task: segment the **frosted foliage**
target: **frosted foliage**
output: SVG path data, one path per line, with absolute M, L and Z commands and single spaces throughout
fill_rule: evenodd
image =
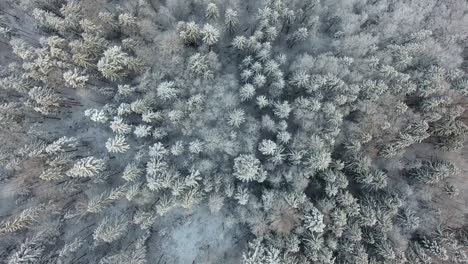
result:
M 326 169 L 329 165 L 331 161 L 330 153 L 328 153 L 324 151 L 320 151 L 320 152 L 312 154 L 312 155 L 309 160 L 310 167 L 316 169 L 321 170 Z
M 236 109 L 229 113 L 228 118 L 228 124 L 235 127 L 239 127 L 241 124 L 245 122 L 245 113 L 244 111 L 240 109 Z
M 239 187 L 237 191 L 234 196 L 234 197 L 238 202 L 241 205 L 246 205 L 248 203 L 250 195 L 247 189 Z
M 276 151 L 278 147 L 276 143 L 270 140 L 264 140 L 260 143 L 259 147 L 259 151 L 263 154 L 266 155 L 271 155 L 275 154 Z
M 254 156 L 250 154 L 242 154 L 234 159 L 234 166 L 233 168 L 235 177 L 244 182 L 257 181 L 261 182 L 265 180 L 266 174 L 264 170 L 262 169 L 260 161 Z
M 184 143 L 181 141 L 177 141 L 171 148 L 171 154 L 175 156 L 178 156 L 183 154 L 185 149 Z
M 251 99 L 255 94 L 255 88 L 254 86 L 250 84 L 247 84 L 242 87 L 241 86 L 240 94 L 241 100 L 244 101 Z
M 177 90 L 174 87 L 174 82 L 170 81 L 172 82 L 164 82 L 159 85 L 157 89 L 157 95 L 164 100 L 167 100 L 175 98 L 177 94 Z
M 264 108 L 270 105 L 270 103 L 268 99 L 264 96 L 260 96 L 258 97 L 257 98 L 257 104 L 260 109 Z
M 128 164 L 125 168 L 123 172 L 122 178 L 126 180 L 127 181 L 132 182 L 138 180 L 142 173 L 142 171 L 134 164 Z
M 239 23 L 239 19 L 237 11 L 233 10 L 235 9 L 227 8 L 225 14 L 225 24 L 229 31 L 234 31 L 237 26 Z
M 335 264 L 468 263 L 468 247 L 466 159 L 468 83 L 466 47 L 468 3 L 464 0 L 439 1 L 435 0 L 376 1 L 264 0 L 237 1 L 219 0 L 111 1 L 67 0 L 1 0 L 0 5 L 0 209 L 0 259 L 7 263 L 135 264 L 156 263 Z
M 200 28 L 199 27 L 195 22 L 192 21 L 187 23 L 181 22 L 179 22 L 180 33 L 179 34 L 180 36 L 185 42 L 190 43 L 195 43 L 201 36 Z
M 136 125 L 134 132 L 135 136 L 139 138 L 146 137 L 150 135 L 151 135 L 151 133 L 152 127 L 147 125 L 138 125 L 137 127 Z
M 203 36 L 202 38 L 203 42 L 209 46 L 216 44 L 218 42 L 220 35 L 219 31 L 216 28 L 209 24 L 206 24 L 201 32 Z
M 318 209 L 314 207 L 309 213 L 305 215 L 305 225 L 308 230 L 312 232 L 321 233 L 324 231 L 325 225 L 323 222 L 323 215 Z
M 128 96 L 132 94 L 134 91 L 135 93 L 136 87 L 133 87 L 129 85 L 118 85 L 118 93 L 124 96 Z
M 118 216 L 111 216 L 109 217 L 105 217 L 99 224 L 93 234 L 94 240 L 98 243 L 106 242 L 109 243 L 114 241 L 120 238 L 126 233 L 127 229 L 128 222 L 126 218 L 122 216 L 116 217 Z
M 132 129 L 130 125 L 126 124 L 125 124 L 123 119 L 119 117 L 114 117 L 114 120 L 110 122 L 110 127 L 113 132 L 117 134 L 126 134 L 130 133 Z
M 34 110 L 40 113 L 45 114 L 49 114 L 55 111 L 60 105 L 60 99 L 51 89 L 35 86 L 37 87 L 33 87 L 28 93 L 28 97 L 29 96 L 31 100 L 33 100 L 36 105 L 34 108 Z
M 279 117 L 280 118 L 287 118 L 292 110 L 291 107 L 288 102 L 282 102 L 284 103 L 279 103 L 275 105 L 275 109 L 274 111 L 275 115 Z
M 237 36 L 233 39 L 232 44 L 235 48 L 236 48 L 240 50 L 244 50 L 247 46 L 247 39 L 243 36 Z
M 93 121 L 96 122 L 103 123 L 107 122 L 108 118 L 106 114 L 103 110 L 93 109 L 87 109 L 86 111 L 85 109 L 84 115 L 88 117 Z
M 130 147 L 126 141 L 125 137 L 124 137 L 121 135 L 117 135 L 116 137 L 108 139 L 105 145 L 107 149 L 110 153 L 123 153 L 127 151 Z
M 206 12 L 206 17 L 211 20 L 217 19 L 219 16 L 219 10 L 216 4 L 214 3 L 210 3 L 207 5 Z
M 97 159 L 93 157 L 87 157 L 89 158 L 84 158 L 77 161 L 74 165 L 67 173 L 68 176 L 73 177 L 92 177 L 97 176 L 97 175 L 105 170 L 105 164 L 104 160 L 100 159 Z
M 213 73 L 211 68 L 210 67 L 208 60 L 206 56 L 199 53 L 195 54 L 189 58 L 189 65 L 191 73 L 198 77 L 201 77 L 205 79 L 209 79 L 211 78 Z
M 166 155 L 168 154 L 168 150 L 165 148 L 161 142 L 158 142 L 149 147 L 149 151 L 148 153 L 151 157 L 162 158 Z
M 79 74 L 78 69 L 74 69 L 73 71 L 68 71 L 63 74 L 63 77 L 65 81 L 70 87 L 75 88 L 83 88 L 88 80 L 89 78 L 88 76 L 84 75 L 80 75 L 80 72 Z
M 123 51 L 120 46 L 113 46 L 105 51 L 102 58 L 98 61 L 97 65 L 98 69 L 104 77 L 110 80 L 115 81 L 124 78 L 129 72 L 129 70 L 133 68 L 132 64 L 134 59 L 129 56 L 128 54 Z
M 131 27 L 135 26 L 136 22 L 136 18 L 129 14 L 123 13 L 125 14 L 120 14 L 118 17 L 119 24 L 126 27 Z
M 49 144 L 45 149 L 45 151 L 49 154 L 63 153 L 70 149 L 72 149 L 76 147 L 78 143 L 76 138 L 72 137 L 62 137 Z
M 218 213 L 222 208 L 224 204 L 224 197 L 220 195 L 216 194 L 212 195 L 211 195 L 209 199 L 209 205 L 208 203 L 211 212 L 214 213 Z
M 10 233 L 28 229 L 33 223 L 37 222 L 40 211 L 43 210 L 42 205 L 24 209 L 15 216 L 8 220 L 3 220 L 0 224 L 0 232 L 5 234 L 6 233 Z

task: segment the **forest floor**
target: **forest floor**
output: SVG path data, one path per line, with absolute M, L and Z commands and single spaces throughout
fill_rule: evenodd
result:
M 195 264 L 213 264 L 217 263 L 230 264 L 238 263 L 242 253 L 246 247 L 246 237 L 241 228 L 237 225 L 229 225 L 227 219 L 223 213 L 212 214 L 205 205 L 197 209 L 189 215 L 181 210 L 176 210 L 165 216 L 157 223 L 153 227 L 154 232 L 148 243 L 148 247 L 149 259 L 156 260 L 155 264 L 176 264 L 180 263 Z

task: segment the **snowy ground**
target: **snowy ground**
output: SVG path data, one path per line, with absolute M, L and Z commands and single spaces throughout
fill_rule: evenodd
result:
M 240 256 L 245 246 L 245 236 L 237 225 L 231 226 L 223 214 L 212 215 L 207 208 L 203 207 L 188 215 L 181 211 L 175 211 L 161 220 L 162 222 L 156 224 L 153 229 L 156 231 L 152 236 L 148 244 L 149 259 L 155 260 L 155 264 L 159 263 L 174 264 L 199 264 L 223 263 L 228 264 L 239 263 Z

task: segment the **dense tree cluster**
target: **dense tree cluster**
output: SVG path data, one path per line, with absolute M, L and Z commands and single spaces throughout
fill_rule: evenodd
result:
M 468 132 L 465 110 L 468 92 L 468 77 L 466 71 L 466 34 L 444 16 L 441 21 L 414 1 L 326 1 L 312 0 L 206 1 L 107 1 L 43 0 L 25 1 L 7 0 L 1 7 L 0 31 L 12 57 L 0 67 L 0 141 L 0 193 L 16 187 L 12 206 L 0 207 L 1 259 L 8 263 L 160 263 L 149 258 L 150 240 L 165 230 L 153 228 L 181 209 L 187 216 L 205 205 L 213 215 L 222 215 L 226 222 L 244 231 L 244 250 L 234 262 L 247 264 L 276 263 L 354 263 L 358 264 L 423 263 L 468 263 L 468 225 L 451 219 L 445 206 L 466 203 L 464 176 L 466 161 L 463 144 Z M 460 0 L 445 8 L 468 11 L 468 4 Z M 21 28 L 11 12 L 16 10 L 30 26 Z M 416 16 L 409 23 L 397 16 Z M 429 3 L 436 10 L 441 10 L 440 3 Z M 216 263 L 229 263 L 217 258 Z

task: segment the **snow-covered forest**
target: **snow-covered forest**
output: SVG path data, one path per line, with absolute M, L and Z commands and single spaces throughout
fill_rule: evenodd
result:
M 468 263 L 468 148 L 465 143 L 468 127 L 468 8 L 467 0 L 0 0 L 0 263 L 11 264 L 327 264 L 438 264 Z

